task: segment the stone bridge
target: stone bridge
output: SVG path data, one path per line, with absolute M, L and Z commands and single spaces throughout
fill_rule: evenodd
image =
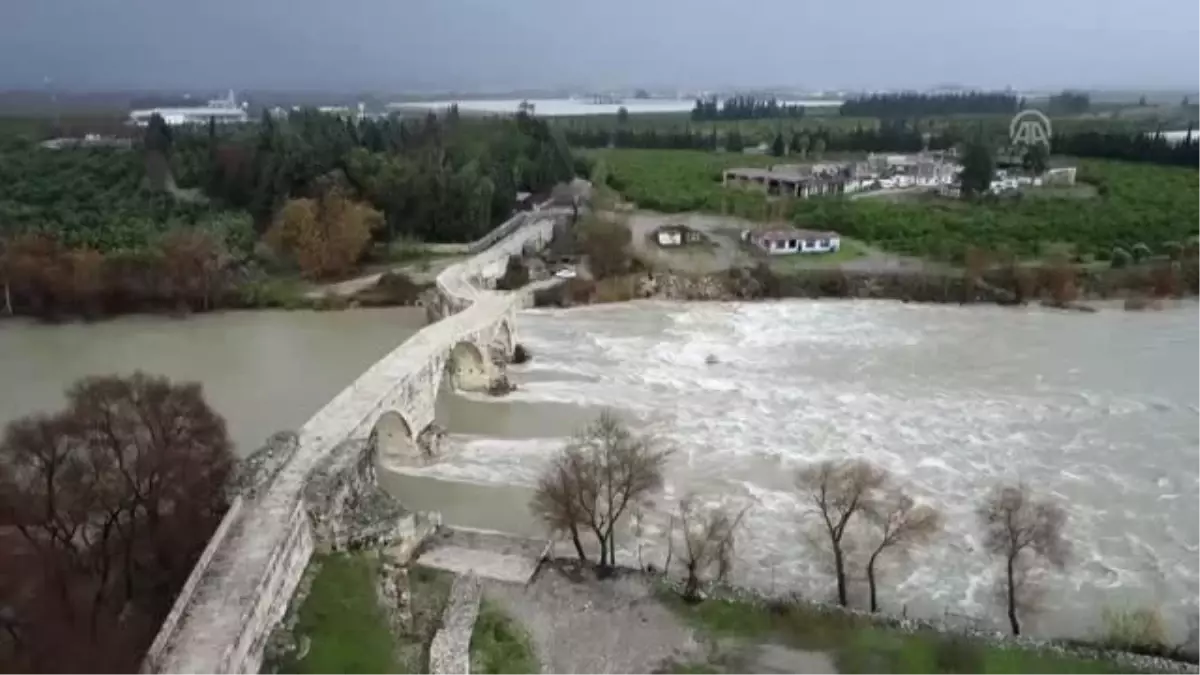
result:
M 294 434 L 278 434 L 254 480 L 242 489 L 195 567 L 143 662 L 143 672 L 200 673 L 258 673 L 269 633 L 279 624 L 314 549 L 330 547 L 329 512 L 361 500 L 342 480 L 334 490 L 314 499 L 312 486 L 328 482 L 328 476 L 367 475 L 372 482 L 375 454 L 412 452 L 434 420 L 434 402 L 444 379 L 461 389 L 489 390 L 505 382 L 503 368 L 515 348 L 515 312 L 532 303 L 533 286 L 511 293 L 490 290 L 504 271 L 508 256 L 548 243 L 556 222 L 571 211 L 544 209 L 520 215 L 502 227 L 507 235 L 486 250 L 440 273 L 429 311 L 436 320 L 380 360 L 331 400 Z

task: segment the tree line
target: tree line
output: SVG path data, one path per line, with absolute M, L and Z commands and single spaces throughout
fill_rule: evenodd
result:
M 825 128 L 809 129 L 780 129 L 771 137 L 771 141 L 784 143 L 789 154 L 810 155 L 826 151 L 901 152 L 916 152 L 927 145 L 931 149 L 943 149 L 951 146 L 962 138 L 954 129 L 936 133 L 921 132 L 917 126 L 903 121 L 888 121 L 875 126 L 859 126 L 851 130 Z M 697 150 L 739 152 L 756 144 L 750 136 L 735 128 L 727 128 L 720 134 L 715 126 L 707 129 L 691 126 L 677 129 L 645 129 L 567 128 L 564 133 L 571 146 L 577 148 L 602 148 L 606 147 L 652 149 Z
M 1055 134 L 1052 140 L 1053 152 L 1066 155 L 1158 164 L 1196 167 L 1200 162 L 1200 137 L 1193 133 L 1193 126 L 1189 124 L 1185 138 L 1180 141 L 1169 141 L 1160 131 L 1153 134 L 1112 132 L 1102 133 L 1092 131 L 1066 134 Z
M 1049 110 L 1055 114 L 1075 115 L 1084 113 L 1088 111 L 1090 107 L 1090 95 L 1085 92 L 1065 90 L 1057 94 L 1050 96 L 1048 103 Z
M 852 117 L 900 118 L 979 114 L 1015 114 L 1024 103 L 1014 94 L 1003 92 L 976 92 L 931 94 L 914 92 L 880 93 L 847 99 L 840 108 L 841 115 Z
M 223 419 L 205 403 L 199 384 L 172 383 L 164 378 L 137 373 L 130 377 L 85 377 L 66 390 L 66 408 L 56 413 L 31 415 L 8 423 L 0 440 L 0 618 L 0 672 L 138 672 L 143 655 L 228 506 L 227 481 L 234 468 L 233 450 Z
M 557 454 L 539 477 L 530 509 L 552 532 L 569 538 L 581 563 L 594 564 L 600 577 L 609 575 L 616 566 L 617 525 L 630 518 L 636 535 L 641 531 L 642 509 L 661 487 L 671 451 L 652 435 L 633 432 L 612 411 L 604 411 Z M 882 559 L 899 558 L 915 547 L 929 542 L 943 530 L 944 516 L 933 506 L 916 501 L 888 471 L 861 459 L 818 461 L 796 472 L 796 488 L 807 506 L 803 516 L 829 560 L 838 604 L 850 606 L 851 568 L 861 571 L 867 584 L 869 610 L 877 613 Z M 996 560 L 996 589 L 1013 635 L 1021 634 L 1023 619 L 1037 610 L 1045 567 L 1062 568 L 1069 558 L 1069 546 L 1064 534 L 1068 513 L 1055 500 L 1035 494 L 1027 484 L 1000 484 L 981 497 L 976 512 L 986 553 Z M 673 561 L 683 571 L 685 600 L 696 601 L 704 584 L 726 581 L 733 565 L 736 535 L 749 507 L 720 502 L 704 507 L 696 494 L 683 497 L 671 517 L 663 572 L 671 574 Z M 595 559 L 584 542 L 595 543 Z
M 265 113 L 257 125 L 169 128 L 159 116 L 152 118 L 135 150 L 45 150 L 21 140 L 0 144 L 0 178 L 8 187 L 0 197 L 0 283 L 5 291 L 0 311 L 45 316 L 80 314 L 89 316 L 137 310 L 184 309 L 197 311 L 239 302 L 256 294 L 232 292 L 271 273 L 296 270 L 310 279 L 337 276 L 354 269 L 366 255 L 400 238 L 430 241 L 472 241 L 512 215 L 518 190 L 541 195 L 573 175 L 573 159 L 563 136 L 544 121 L 523 113 L 511 119 L 459 119 L 454 110 L 442 117 L 351 120 L 303 109 L 280 120 Z
M 739 120 L 789 118 L 795 119 L 804 117 L 806 108 L 801 104 L 791 104 L 779 101 L 776 97 L 759 97 L 751 95 L 739 95 L 721 99 L 715 96 L 705 99 L 697 99 L 690 117 L 694 121 Z

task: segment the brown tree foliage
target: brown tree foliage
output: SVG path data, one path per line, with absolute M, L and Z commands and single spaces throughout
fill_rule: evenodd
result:
M 819 519 L 823 533 L 827 536 L 833 557 L 839 604 L 848 605 L 846 574 L 846 556 L 844 541 L 848 526 L 855 515 L 863 513 L 871 504 L 876 492 L 883 486 L 887 478 L 887 472 L 864 460 L 851 459 L 836 461 L 827 459 L 800 470 L 797 475 L 797 485 L 803 491 L 810 502 L 810 509 Z
M 878 538 L 872 546 L 866 569 L 869 591 L 870 612 L 878 612 L 876 566 L 883 553 L 890 549 L 902 554 L 912 547 L 926 542 L 941 530 L 943 523 L 942 515 L 931 506 L 918 504 L 900 489 L 891 489 L 886 495 L 873 501 L 864 512 L 865 517 L 877 528 Z
M 266 236 L 267 243 L 280 254 L 295 261 L 304 275 L 311 278 L 321 278 L 345 273 L 352 269 L 361 257 L 370 240 L 372 231 L 383 223 L 382 215 L 370 206 L 350 200 L 337 188 L 326 191 L 317 199 L 290 199 L 278 213 Z
M 599 280 L 627 273 L 631 270 L 633 261 L 631 249 L 632 234 L 625 223 L 601 218 L 592 218 L 580 222 L 576 227 L 576 239 L 580 252 L 586 255 L 589 268 L 595 279 Z
M 984 531 L 984 544 L 988 552 L 1002 560 L 1004 565 L 997 581 L 998 593 L 1005 606 L 1013 635 L 1020 635 L 1020 615 L 1037 611 L 1040 592 L 1035 578 L 1039 562 L 1060 568 L 1064 566 L 1069 555 L 1069 544 L 1062 534 L 1068 516 L 1061 506 L 1050 500 L 1035 497 L 1027 485 L 1022 483 L 1015 485 L 997 485 L 977 508 L 977 514 Z
M 669 451 L 660 448 L 653 437 L 633 433 L 613 412 L 606 410 L 574 438 L 549 465 L 540 478 L 531 503 L 531 509 L 552 531 L 569 533 L 581 560 L 587 561 L 580 535 L 581 531 L 591 531 L 599 547 L 599 569 L 604 574 L 615 565 L 615 528 L 628 508 L 660 488 Z
M 680 549 L 680 555 L 686 574 L 683 596 L 686 601 L 698 601 L 700 587 L 710 575 L 718 582 L 725 580 L 732 566 L 736 534 L 749 506 L 745 507 L 735 514 L 730 508 L 723 506 L 704 509 L 697 504 L 694 497 L 689 496 L 680 501 L 678 516 L 682 543 Z
M 232 465 L 231 445 L 222 419 L 205 404 L 198 384 L 173 384 L 166 379 L 138 373 L 126 378 L 112 376 L 84 378 L 67 390 L 68 405 L 61 413 L 26 417 L 7 425 L 0 447 L 0 605 L 0 670 L 50 672 L 135 672 L 142 655 L 226 509 L 225 483 Z
M 223 263 L 223 252 L 213 237 L 199 230 L 177 229 L 166 234 L 158 245 L 164 260 L 165 276 L 169 286 L 168 293 L 184 306 L 197 306 L 204 310 L 211 309 L 216 290 L 219 286 Z
M 1057 305 L 1065 305 L 1078 299 L 1079 291 L 1077 280 L 1078 271 L 1076 267 L 1066 255 L 1059 254 L 1052 257 L 1048 263 L 1042 266 L 1041 273 L 1042 286 L 1046 288 L 1052 302 Z
M 1154 297 L 1173 297 L 1182 295 L 1184 286 L 1183 282 L 1182 267 L 1180 263 L 1168 260 L 1155 262 L 1150 270 L 1151 292 Z
M 142 310 L 211 309 L 226 287 L 223 249 L 212 234 L 203 230 L 182 228 L 168 232 L 149 250 L 138 252 L 118 252 L 105 255 L 92 249 L 68 249 L 52 236 L 39 233 L 17 234 L 0 242 L 0 282 L 4 284 L 4 312 L 52 318 L 64 315 L 79 315 L 90 318 L 112 313 Z

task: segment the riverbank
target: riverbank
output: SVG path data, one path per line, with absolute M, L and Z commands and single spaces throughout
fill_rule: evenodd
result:
M 984 303 L 1006 305 L 1039 303 L 1047 306 L 1090 311 L 1089 303 L 1113 300 L 1123 301 L 1128 309 L 1154 309 L 1169 300 L 1198 295 L 1195 261 L 1164 270 L 1160 267 L 1146 266 L 1124 269 L 1086 270 L 1045 266 L 988 270 L 973 276 L 957 270 L 933 269 L 870 270 L 837 268 L 794 269 L 781 272 L 764 265 L 707 274 L 687 274 L 676 272 L 641 272 L 594 281 L 576 278 L 561 287 L 535 295 L 535 307 L 562 307 L 649 298 L 682 301 L 726 301 L 777 298 L 831 298 L 888 299 L 909 302 L 960 304 Z
M 768 599 L 746 590 L 729 587 L 710 587 L 705 599 L 692 605 L 681 600 L 681 583 L 660 577 L 655 581 L 660 600 L 710 637 L 710 651 L 702 662 L 674 663 L 666 672 L 746 672 L 747 658 L 755 653 L 745 648 L 747 644 L 771 644 L 828 655 L 840 673 L 903 672 L 951 673 L 1197 673 L 1194 654 L 1191 662 L 1123 651 L 1080 641 L 1070 642 L 1013 637 L 997 632 L 965 630 L 936 622 L 870 613 L 804 601 L 794 596 L 788 599 Z

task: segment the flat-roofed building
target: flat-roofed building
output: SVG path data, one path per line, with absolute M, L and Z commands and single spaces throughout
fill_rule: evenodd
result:
M 773 196 L 790 196 L 800 198 L 831 194 L 840 194 L 845 192 L 847 179 L 840 175 L 826 175 L 803 172 L 802 168 L 794 165 L 765 168 L 737 168 L 723 171 L 723 186 L 730 187 L 760 189 Z
M 226 98 L 210 100 L 205 106 L 185 107 L 160 107 L 130 111 L 129 122 L 134 125 L 143 127 L 148 125 L 151 118 L 157 114 L 169 125 L 174 126 L 188 124 L 206 124 L 211 120 L 218 124 L 245 123 L 250 120 L 244 104 L 238 104 L 231 90 Z
M 743 232 L 742 238 L 770 255 L 787 255 L 799 253 L 816 254 L 836 252 L 840 249 L 840 234 L 830 231 L 818 231 L 802 229 L 778 229 L 780 230 L 756 231 L 748 230 Z

